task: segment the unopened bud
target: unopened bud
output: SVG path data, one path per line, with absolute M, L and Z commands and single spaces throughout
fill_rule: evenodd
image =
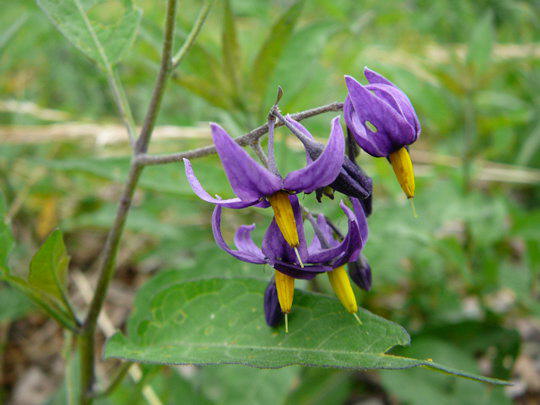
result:
M 366 258 L 362 254 L 359 259 L 355 262 L 348 263 L 348 269 L 349 275 L 354 282 L 361 288 L 367 291 L 371 290 L 372 281 L 372 277 L 371 268 Z
M 268 325 L 272 327 L 278 326 L 282 322 L 283 318 L 283 313 L 280 307 L 275 281 L 271 280 L 267 287 L 265 291 L 264 299 L 264 303 L 265 319 Z

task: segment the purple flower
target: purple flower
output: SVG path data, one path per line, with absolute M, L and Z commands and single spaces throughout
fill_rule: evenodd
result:
M 238 228 L 235 234 L 234 241 L 237 249 L 231 249 L 224 240 L 221 231 L 221 206 L 217 205 L 212 216 L 212 227 L 215 240 L 219 247 L 237 259 L 250 263 L 259 264 L 267 264 L 284 274 L 297 279 L 312 279 L 319 273 L 330 271 L 333 266 L 337 266 L 358 258 L 358 254 L 363 245 L 362 238 L 363 231 L 361 230 L 355 213 L 342 202 L 340 206 L 348 218 L 348 232 L 341 242 L 333 243 L 330 248 L 325 248 L 315 241 L 307 248 L 304 232 L 301 209 L 297 197 L 293 195 L 289 197 L 294 214 L 299 240 L 298 250 L 303 263 L 303 268 L 294 251 L 286 241 L 280 231 L 274 218 L 264 234 L 261 249 L 256 245 L 250 236 L 255 225 L 243 225 Z
M 318 274 L 331 271 L 337 267 L 341 267 L 347 262 L 356 260 L 363 245 L 362 235 L 366 235 L 366 230 L 361 229 L 358 219 L 358 215 L 349 208 L 342 202 L 340 206 L 348 218 L 348 232 L 341 242 L 333 240 L 331 246 L 324 247 L 316 237 L 308 249 L 305 239 L 301 208 L 295 195 L 289 197 L 295 218 L 296 228 L 299 237 L 298 252 L 304 264 L 298 263 L 296 253 L 287 242 L 280 231 L 274 217 L 264 236 L 261 248 L 256 245 L 250 235 L 256 225 L 243 225 L 238 228 L 235 234 L 234 241 L 236 249 L 230 248 L 223 238 L 221 231 L 221 217 L 222 207 L 217 204 L 212 217 L 212 225 L 214 237 L 219 247 L 237 259 L 250 263 L 259 264 L 267 264 L 275 268 L 275 283 L 278 299 L 282 313 L 288 314 L 292 306 L 295 279 L 312 279 Z M 272 291 L 267 289 L 265 296 L 265 308 L 267 321 L 275 319 L 275 302 L 271 298 Z
M 414 174 L 407 146 L 415 142 L 420 134 L 421 127 L 414 109 L 405 93 L 381 75 L 365 67 L 364 74 L 370 84 L 364 86 L 350 76 L 345 76 L 348 93 L 344 106 L 344 117 L 347 126 L 361 148 L 369 154 L 376 157 L 387 157 L 391 163 L 402 188 L 408 198 L 412 198 L 414 194 Z
M 295 232 L 294 216 L 289 202 L 288 195 L 302 192 L 309 193 L 331 183 L 339 174 L 344 158 L 344 138 L 338 116 L 332 122 L 331 133 L 326 147 L 317 159 L 311 162 L 301 169 L 291 172 L 285 177 L 280 176 L 276 169 L 272 171 L 259 164 L 217 124 L 211 124 L 213 140 L 227 176 L 237 198 L 224 200 L 213 197 L 204 190 L 194 173 L 189 160 L 184 159 L 186 176 L 193 190 L 201 199 L 219 206 L 237 209 L 255 205 L 263 207 L 272 206 L 279 228 L 291 247 L 297 248 L 299 243 L 298 236 Z M 273 124 L 268 134 L 273 138 Z

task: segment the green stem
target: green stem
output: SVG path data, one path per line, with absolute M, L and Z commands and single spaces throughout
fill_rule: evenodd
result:
M 92 399 L 90 395 L 94 382 L 94 363 L 95 359 L 94 348 L 94 330 L 88 330 L 78 336 L 78 345 L 80 365 L 80 373 L 79 402 L 80 405 L 88 405 L 92 403 Z
M 99 271 L 99 280 L 87 315 L 80 332 L 78 343 L 80 358 L 80 390 L 79 404 L 89 405 L 93 402 L 92 393 L 95 377 L 95 336 L 98 317 L 103 306 L 110 282 L 114 275 L 116 259 L 120 241 L 125 225 L 135 190 L 143 170 L 143 166 L 138 163 L 137 156 L 146 152 L 154 127 L 168 77 L 170 76 L 172 46 L 177 6 L 177 0 L 168 0 L 167 7 L 161 66 L 145 118 L 141 132 L 135 144 L 129 173 L 118 207 L 115 219 L 107 238 L 103 251 Z M 107 62 L 109 74 L 111 78 L 115 77 Z M 82 9 L 79 0 L 76 0 L 78 5 Z M 103 59 L 107 61 L 106 56 L 102 55 Z
M 195 42 L 205 22 L 210 10 L 214 0 L 210 0 L 205 2 L 199 13 L 197 18 L 188 36 L 184 42 L 182 46 L 173 58 L 171 66 L 171 70 L 174 70 L 181 62 L 185 56 L 191 48 Z
M 111 394 L 121 383 L 124 379 L 133 363 L 131 362 L 125 362 L 120 366 L 118 371 L 116 375 L 107 388 L 101 392 L 97 392 L 92 395 L 93 398 L 105 397 Z

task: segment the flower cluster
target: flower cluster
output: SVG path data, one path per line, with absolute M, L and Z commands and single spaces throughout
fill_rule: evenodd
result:
M 371 289 L 371 267 L 361 252 L 367 240 L 368 232 L 366 217 L 371 213 L 372 181 L 350 156 L 345 154 L 345 140 L 339 117 L 332 119 L 329 139 L 325 146 L 317 142 L 306 128 L 289 116 L 283 117 L 275 106 L 270 115 L 268 135 L 268 158 L 260 165 L 219 125 L 211 124 L 213 140 L 227 177 L 237 197 L 229 199 L 211 196 L 202 186 L 196 177 L 189 160 L 184 159 L 186 176 L 194 192 L 202 199 L 215 205 L 212 221 L 213 234 L 217 245 L 235 258 L 248 263 L 270 265 L 274 270 L 274 275 L 265 292 L 264 305 L 266 321 L 271 326 L 276 326 L 285 318 L 287 331 L 287 315 L 292 309 L 295 279 L 311 279 L 325 272 L 336 295 L 348 311 L 357 317 L 358 307 L 348 276 L 360 287 L 366 290 Z M 398 88 L 382 76 L 366 68 L 364 73 L 369 83 L 366 87 L 349 76 L 345 77 L 348 93 L 344 106 L 344 118 L 349 134 L 364 151 L 373 156 L 388 159 L 407 198 L 414 197 L 414 175 L 407 147 L 418 138 L 420 127 L 416 114 L 407 96 Z M 221 228 L 222 208 L 243 209 L 251 206 L 272 208 L 274 216 L 265 233 L 260 247 L 252 240 L 251 233 L 256 225 L 241 225 L 234 235 L 235 250 L 223 238 Z M 306 151 L 306 166 L 282 176 L 277 168 L 274 155 L 274 126 L 278 117 L 302 143 Z M 340 206 L 347 221 L 347 230 L 344 235 L 328 218 L 321 214 L 315 216 L 300 205 L 297 195 L 314 193 L 320 203 L 324 195 L 334 198 L 334 192 L 340 192 L 348 198 L 350 204 L 341 201 Z M 304 230 L 304 221 L 309 222 L 315 233 L 308 246 Z

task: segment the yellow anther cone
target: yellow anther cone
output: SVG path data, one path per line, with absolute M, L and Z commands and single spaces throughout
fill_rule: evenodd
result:
M 403 147 L 389 155 L 389 159 L 392 165 L 394 172 L 403 191 L 409 199 L 414 197 L 415 189 L 415 182 L 413 166 L 409 153 L 405 147 Z
M 278 299 L 281 309 L 284 314 L 288 314 L 291 310 L 293 301 L 294 293 L 294 283 L 295 279 L 276 270 L 275 273 L 275 283 L 277 291 Z
M 336 295 L 343 305 L 348 312 L 354 314 L 358 311 L 358 307 L 355 296 L 352 289 L 349 278 L 346 271 L 344 266 L 341 266 L 331 271 L 327 272 L 331 285 Z
M 299 239 L 294 214 L 289 196 L 286 192 L 278 191 L 267 198 L 272 207 L 274 212 L 276 222 L 285 240 L 291 247 L 295 248 L 299 246 Z

